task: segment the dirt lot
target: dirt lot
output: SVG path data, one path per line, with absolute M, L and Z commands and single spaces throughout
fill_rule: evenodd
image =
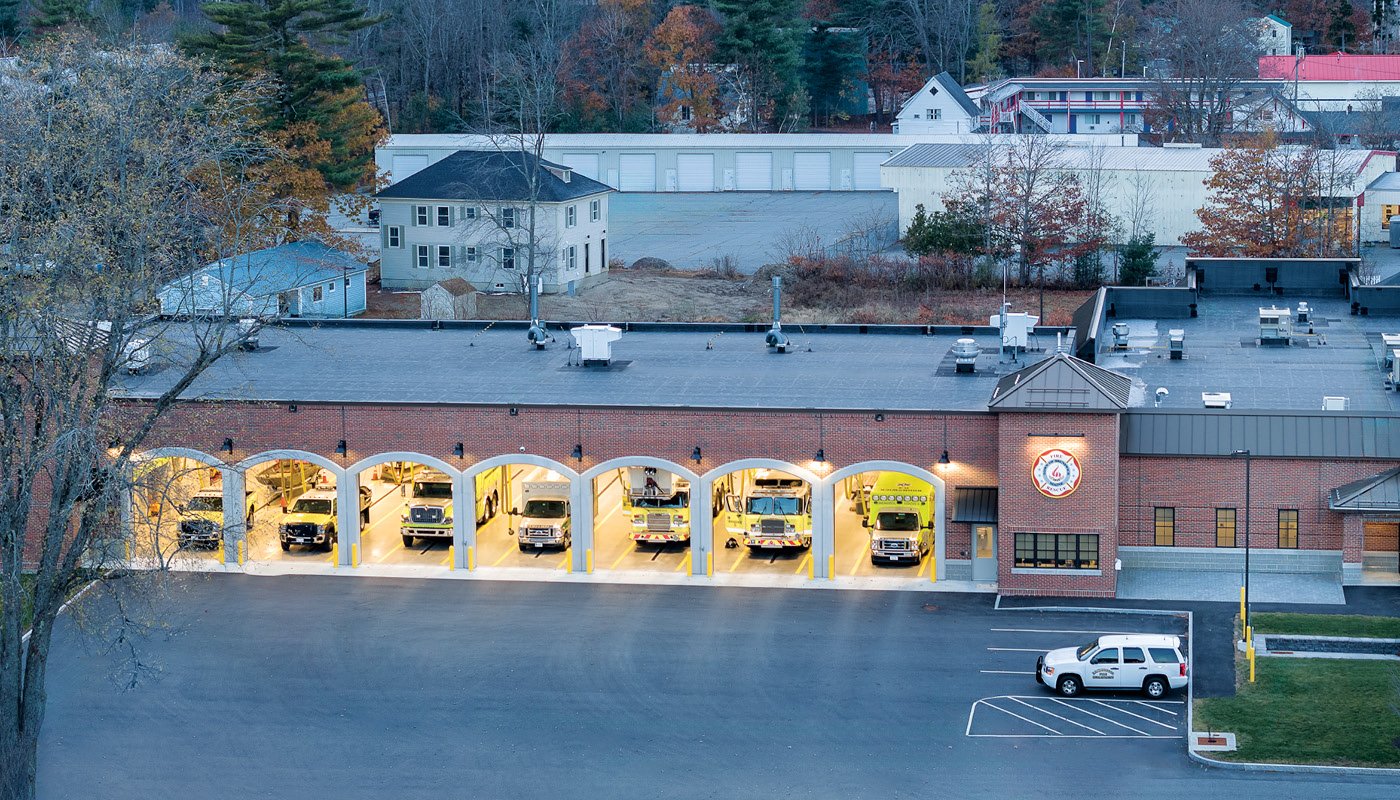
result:
M 666 321 L 761 322 L 771 317 L 771 289 L 766 280 L 705 278 L 682 272 L 657 273 L 615 269 L 607 282 L 589 288 L 572 297 L 560 295 L 542 297 L 542 317 L 563 321 Z M 988 316 L 996 312 L 1002 296 L 997 291 L 937 291 L 922 295 L 862 300 L 841 308 L 784 308 L 784 320 L 793 323 L 845 323 L 986 324 Z M 369 301 L 371 318 L 417 318 L 418 294 L 386 292 L 372 286 Z M 1044 325 L 1069 325 L 1071 313 L 1090 295 L 1089 291 L 1046 291 Z M 526 301 L 517 295 L 480 295 L 478 302 L 479 319 L 523 319 Z M 1036 290 L 1013 290 L 1009 299 L 1015 309 L 1036 313 L 1040 305 Z

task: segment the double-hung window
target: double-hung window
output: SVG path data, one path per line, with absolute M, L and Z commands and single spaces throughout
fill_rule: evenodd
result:
M 514 270 L 516 266 L 515 261 L 515 252 L 514 248 L 504 247 L 500 249 L 500 262 L 503 269 Z
M 447 245 L 438 245 L 436 248 L 436 266 L 439 268 L 451 268 L 451 246 Z
M 430 259 L 430 248 L 426 245 L 417 245 L 415 248 L 415 263 L 418 268 L 426 269 L 431 266 Z
M 414 206 L 414 215 L 415 225 L 421 227 L 426 227 L 430 225 L 430 219 L 429 206 L 423 205 Z
M 1299 511 L 1295 509 L 1278 509 L 1278 547 L 1282 549 L 1296 549 L 1299 545 L 1298 539 L 1299 535 Z
M 399 226 L 388 226 L 386 229 L 386 243 L 389 248 L 398 249 L 402 247 L 402 228 Z
M 1216 546 L 1232 548 L 1237 546 L 1237 523 L 1236 508 L 1218 508 L 1215 510 L 1216 516 Z
M 572 228 L 576 226 L 576 206 L 572 205 L 566 207 L 565 220 L 565 226 L 568 228 Z
M 1175 522 L 1175 508 L 1167 507 L 1156 507 L 1154 511 L 1154 546 L 1174 546 Z
M 511 229 L 516 227 L 516 208 L 507 207 L 500 210 L 500 227 L 504 229 Z
M 597 222 L 600 220 L 600 201 L 595 199 L 590 202 L 590 221 Z
M 436 225 L 440 227 L 449 227 L 452 225 L 451 210 L 450 206 L 436 206 Z

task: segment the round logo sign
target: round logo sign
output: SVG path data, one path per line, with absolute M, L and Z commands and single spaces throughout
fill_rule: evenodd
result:
M 1053 498 L 1062 498 L 1074 492 L 1080 483 L 1081 469 L 1078 461 L 1074 455 L 1060 449 L 1051 449 L 1040 454 L 1034 463 L 1032 475 L 1036 487 L 1043 495 Z

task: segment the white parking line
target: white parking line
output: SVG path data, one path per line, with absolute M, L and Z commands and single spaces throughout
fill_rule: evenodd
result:
M 1021 675 L 1035 675 L 1034 671 L 999 670 L 998 670 L 978 670 L 984 674 L 998 674 Z
M 1150 723 L 1155 724 L 1170 729 L 1175 730 L 1175 725 L 1163 723 L 1140 715 L 1124 709 L 1114 707 L 1098 700 L 1091 701 L 1105 707 Z
M 992 709 L 1009 715 L 1017 718 L 1048 731 L 1057 736 L 1065 735 L 1054 729 L 1010 711 L 991 704 L 982 699 L 974 703 L 973 710 L 974 714 L 977 705 L 980 704 Z M 971 736 L 970 730 L 973 716 L 970 712 L 967 735 Z
M 1040 653 L 1044 653 L 1047 651 L 1043 648 L 1017 648 L 995 647 L 987 647 L 987 651 L 1002 652 L 1017 652 Z
M 1084 713 L 1110 723 L 1126 729 L 1131 730 L 1138 734 L 1145 736 L 1149 735 L 1147 732 L 1102 716 L 1086 709 L 1080 709 Z M 1052 698 L 1054 701 L 1063 705 L 1069 705 L 1058 698 Z
M 1178 716 L 1178 713 L 1140 701 L 1129 701 L 1139 705 L 1168 714 L 1174 717 Z M 1161 702 L 1167 702 L 1166 700 Z
M 1097 735 L 1104 735 L 1104 732 L 1093 728 L 1087 725 L 1080 723 L 1074 721 L 1050 711 L 1034 706 L 1022 700 L 1012 697 L 1011 700 L 1038 712 L 1043 713 L 1092 732 Z
M 1088 634 L 1111 635 L 1130 635 L 1139 634 L 1142 632 L 1122 632 L 1090 630 L 1062 630 L 1040 629 L 996 628 L 991 628 L 992 632 L 1044 633 L 1063 634 Z

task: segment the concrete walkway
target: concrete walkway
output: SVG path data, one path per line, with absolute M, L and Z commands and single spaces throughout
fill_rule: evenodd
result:
M 1119 575 L 1117 594 L 1119 599 L 1136 599 L 1238 602 L 1241 576 L 1236 572 L 1138 569 L 1126 569 Z M 1336 578 L 1323 575 L 1291 573 L 1261 573 L 1251 573 L 1250 590 L 1251 601 L 1255 603 L 1278 603 L 1333 605 L 1346 603 L 1342 587 Z

